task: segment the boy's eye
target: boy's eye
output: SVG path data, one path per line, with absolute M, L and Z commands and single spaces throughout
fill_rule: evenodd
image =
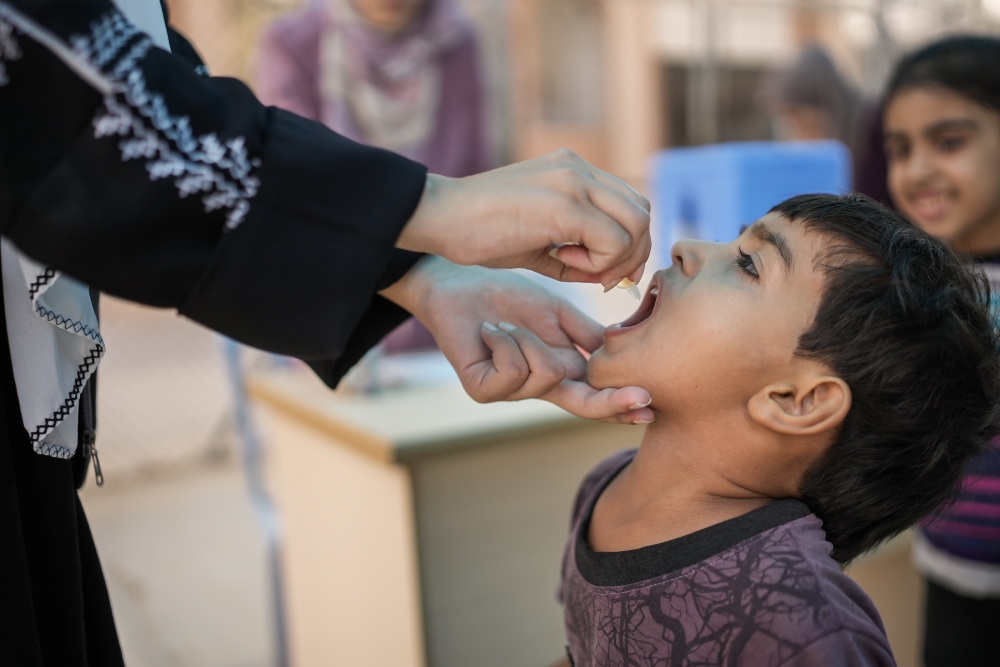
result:
M 741 247 L 737 247 L 737 256 L 734 261 L 736 268 L 753 279 L 754 280 L 759 279 L 759 274 L 751 256 L 743 251 Z

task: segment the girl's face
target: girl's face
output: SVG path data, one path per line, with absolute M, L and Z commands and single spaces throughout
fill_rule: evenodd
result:
M 1000 252 L 1000 114 L 946 88 L 913 88 L 903 90 L 892 97 L 884 114 L 889 191 L 896 205 L 908 218 L 925 231 L 952 244 L 958 251 L 979 255 Z

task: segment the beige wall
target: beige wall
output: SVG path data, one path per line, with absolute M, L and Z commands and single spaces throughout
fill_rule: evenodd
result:
M 251 84 L 253 77 L 253 55 L 261 28 L 274 17 L 301 5 L 305 0 L 166 0 L 170 9 L 172 25 L 191 40 L 208 65 L 213 75 L 237 77 Z
M 647 158 L 660 146 L 659 91 L 654 41 L 649 33 L 652 4 L 646 0 L 598 0 L 593 4 L 600 44 L 591 45 L 597 56 L 585 53 L 552 62 L 552 53 L 562 47 L 548 48 L 544 40 L 560 37 L 545 30 L 546 22 L 539 18 L 558 0 L 512 0 L 510 14 L 511 70 L 515 155 L 516 159 L 527 159 L 560 147 L 568 147 L 596 165 L 635 183 L 642 182 Z M 547 110 L 545 87 L 551 78 L 572 78 L 593 77 L 595 84 L 588 89 L 599 96 L 600 114 L 587 120 L 573 119 L 571 113 Z M 583 72 L 573 71 L 579 66 L 586 67 Z M 548 23 L 559 20 L 549 15 Z

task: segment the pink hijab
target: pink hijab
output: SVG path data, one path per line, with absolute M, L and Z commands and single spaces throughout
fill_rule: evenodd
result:
M 485 120 L 485 104 L 476 37 L 471 24 L 452 0 L 427 0 L 423 13 L 400 33 L 390 35 L 367 26 L 347 0 L 312 0 L 306 7 L 281 17 L 264 30 L 258 55 L 256 87 L 261 100 L 316 120 L 357 141 L 390 149 L 426 165 L 433 172 L 449 176 L 464 176 L 490 169 L 492 160 Z
M 398 34 L 387 34 L 367 25 L 348 0 L 312 0 L 325 9 L 325 24 L 320 40 L 320 60 L 319 93 L 323 100 L 323 122 L 343 135 L 419 159 L 435 131 L 442 100 L 443 89 L 441 55 L 473 37 L 471 25 L 452 0 L 428 0 L 421 15 Z

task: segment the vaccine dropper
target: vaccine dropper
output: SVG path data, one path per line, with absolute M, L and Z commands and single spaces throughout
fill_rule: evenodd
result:
M 641 294 L 636 284 L 628 278 L 624 278 L 617 286 L 619 289 L 624 289 L 636 300 L 641 300 Z

